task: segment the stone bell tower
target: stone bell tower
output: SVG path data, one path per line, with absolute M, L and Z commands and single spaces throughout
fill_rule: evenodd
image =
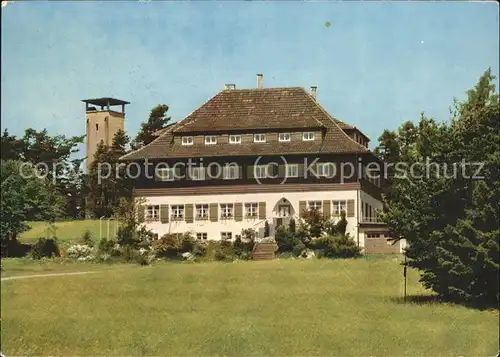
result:
M 106 145 L 111 145 L 113 138 L 117 131 L 124 130 L 125 109 L 125 105 L 130 104 L 129 102 L 117 99 L 107 98 L 102 98 L 81 100 L 86 104 L 86 112 L 85 116 L 86 124 L 86 138 L 85 142 L 86 150 L 86 172 L 88 173 L 91 165 L 94 159 L 94 155 L 101 140 Z

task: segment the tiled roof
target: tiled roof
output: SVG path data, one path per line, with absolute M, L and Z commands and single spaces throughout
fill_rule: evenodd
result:
M 352 140 L 343 130 L 353 127 L 330 116 L 316 101 L 313 97 L 302 88 L 293 87 L 287 88 L 243 89 L 223 90 L 184 119 L 157 132 L 159 137 L 147 146 L 123 156 L 122 159 L 128 160 L 212 156 L 237 156 L 283 154 L 340 153 L 354 153 L 369 152 L 367 148 Z M 322 130 L 324 135 L 316 140 L 284 143 L 276 142 L 261 143 L 223 144 L 208 145 L 198 144 L 183 146 L 173 140 L 174 136 L 188 135 L 202 135 L 206 133 L 253 132 L 261 130 L 272 131 L 291 131 Z

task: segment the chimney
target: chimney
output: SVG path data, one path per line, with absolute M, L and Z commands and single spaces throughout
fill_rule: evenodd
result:
M 227 90 L 234 90 L 235 88 L 235 84 L 225 84 L 224 89 Z
M 311 89 L 311 93 L 312 97 L 316 100 L 317 88 L 317 86 L 311 86 L 310 89 Z
M 263 74 L 257 74 L 257 87 L 258 89 L 262 89 L 263 87 Z

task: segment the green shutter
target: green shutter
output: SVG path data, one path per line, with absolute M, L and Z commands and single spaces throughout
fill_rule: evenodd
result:
M 241 203 L 234 203 L 234 215 L 235 221 L 242 221 L 243 217 L 243 204 Z
M 298 165 L 298 177 L 301 178 L 305 177 L 304 171 L 305 169 L 305 167 L 303 163 L 302 163 Z
M 254 177 L 254 166 L 252 165 L 248 165 L 247 168 L 247 179 L 253 179 Z
M 215 222 L 219 221 L 218 220 L 218 204 L 216 203 L 210 203 L 209 206 L 209 215 L 210 221 Z
M 146 207 L 144 205 L 141 205 L 137 206 L 137 218 L 140 223 L 144 222 L 145 212 Z
M 347 200 L 347 217 L 354 217 L 354 200 Z
M 160 219 L 161 223 L 168 223 L 169 221 L 169 205 L 165 204 L 161 205 L 160 206 Z
M 259 219 L 266 219 L 266 202 L 259 202 Z
M 193 204 L 186 204 L 185 207 L 185 219 L 186 223 L 193 223 Z
M 306 212 L 306 201 L 299 201 L 299 215 L 300 217 L 304 217 L 304 215 Z
M 278 170 L 278 177 L 283 178 L 286 176 L 286 166 L 284 163 L 283 165 L 279 165 Z
M 322 205 L 323 207 L 323 215 L 326 219 L 330 219 L 331 215 L 331 201 L 329 200 L 324 200 Z

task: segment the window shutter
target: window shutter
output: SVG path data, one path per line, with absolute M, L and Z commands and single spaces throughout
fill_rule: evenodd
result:
M 234 215 L 235 221 L 242 221 L 243 217 L 243 204 L 241 203 L 234 203 Z
M 302 163 L 298 165 L 298 177 L 300 178 L 304 178 L 305 176 L 304 171 L 304 167 L 305 167 L 303 163 Z
M 186 223 L 193 223 L 193 204 L 186 204 L 185 207 L 185 219 Z
M 137 218 L 140 223 L 144 222 L 145 212 L 146 207 L 144 205 L 141 205 L 137 206 Z
M 347 200 L 347 217 L 354 217 L 354 200 Z
M 306 201 L 299 201 L 299 215 L 300 217 L 304 217 L 304 213 L 306 212 Z
M 331 201 L 329 200 L 324 200 L 323 203 L 323 216 L 327 219 L 329 219 L 331 216 Z
M 283 165 L 279 165 L 278 170 L 278 177 L 283 178 L 286 176 L 286 166 L 284 163 Z
M 266 219 L 266 202 L 259 202 L 259 219 Z
M 165 204 L 161 205 L 160 206 L 160 219 L 161 223 L 168 223 L 169 221 L 169 205 Z
M 254 177 L 254 166 L 252 165 L 248 165 L 247 168 L 247 178 L 249 179 L 253 179 Z
M 219 221 L 218 220 L 218 204 L 216 203 L 210 203 L 209 206 L 209 213 L 210 221 L 215 222 Z

